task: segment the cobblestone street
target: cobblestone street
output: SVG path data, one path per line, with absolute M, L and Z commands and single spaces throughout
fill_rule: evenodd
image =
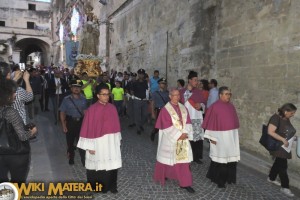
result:
M 154 143 L 150 141 L 149 137 L 151 125 L 145 125 L 145 131 L 141 135 L 137 135 L 134 129 L 129 129 L 126 119 L 122 118 L 122 153 L 123 167 L 119 170 L 118 177 L 118 194 L 92 194 L 97 199 L 194 199 L 276 199 L 280 200 L 288 198 L 280 192 L 280 187 L 267 182 L 267 176 L 252 170 L 242 164 L 238 164 L 237 185 L 229 185 L 224 189 L 220 189 L 208 179 L 205 177 L 210 161 L 208 154 L 208 145 L 205 141 L 204 156 L 204 164 L 200 165 L 192 162 L 191 166 L 194 182 L 193 187 L 196 191 L 196 194 L 190 194 L 186 191 L 178 187 L 175 181 L 168 180 L 163 188 L 158 184 L 154 183 L 152 179 L 156 158 L 157 137 Z M 83 182 L 86 180 L 85 170 L 80 162 L 78 152 L 76 152 L 75 161 L 75 165 L 69 166 L 67 161 L 65 139 L 59 126 L 55 126 L 54 123 L 50 123 L 48 114 L 42 113 L 38 120 L 39 138 L 37 142 L 32 143 L 32 163 L 28 181 L 31 182 L 41 180 L 48 182 L 70 181 L 74 182 L 78 181 Z M 300 199 L 299 192 L 293 188 L 291 189 L 295 194 L 294 199 Z

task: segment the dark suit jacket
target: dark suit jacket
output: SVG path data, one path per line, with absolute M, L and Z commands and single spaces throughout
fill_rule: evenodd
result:
M 53 96 L 56 95 L 56 87 L 55 80 L 54 76 L 48 80 L 48 91 L 47 91 L 49 95 L 49 96 Z M 68 85 L 65 79 L 64 78 L 60 78 L 60 82 L 62 86 L 61 85 L 62 94 L 65 94 L 67 91 Z
M 122 86 L 125 92 L 126 91 L 128 94 L 129 90 L 129 84 L 130 86 L 129 82 L 131 81 L 127 80 L 126 79 L 127 83 L 126 84 L 125 80 L 122 80 Z

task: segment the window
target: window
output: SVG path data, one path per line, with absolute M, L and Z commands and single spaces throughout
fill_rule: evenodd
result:
M 28 4 L 28 10 L 34 10 L 35 12 L 36 8 L 36 5 L 34 4 Z
M 27 22 L 27 29 L 34 29 L 34 25 L 35 27 L 34 23 L 35 22 Z
M 5 26 L 5 21 L 0 21 L 0 26 Z

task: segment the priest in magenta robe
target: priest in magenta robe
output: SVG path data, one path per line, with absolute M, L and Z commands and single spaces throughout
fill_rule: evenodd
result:
M 117 170 L 122 167 L 121 150 L 120 148 L 121 142 L 120 124 L 118 114 L 114 105 L 108 103 L 110 94 L 108 86 L 104 84 L 97 87 L 97 93 L 98 101 L 89 108 L 86 113 L 81 127 L 80 136 L 77 146 L 78 147 L 86 151 L 86 155 L 85 166 L 87 170 L 87 182 L 91 184 L 95 189 L 96 183 L 102 184 L 102 192 L 105 193 L 110 190 L 113 193 L 117 193 Z
M 228 87 L 223 86 L 219 88 L 219 100 L 217 101 L 209 107 L 206 113 L 202 126 L 205 130 L 205 138 L 209 139 L 210 143 L 210 153 L 211 163 L 206 177 L 210 179 L 217 184 L 219 188 L 224 188 L 226 183 L 230 184 L 232 183 L 236 184 L 236 171 L 237 163 L 240 159 L 240 151 L 238 130 L 239 126 L 239 122 L 236 110 L 233 104 L 230 103 L 231 93 Z
M 156 128 L 159 129 L 159 138 L 157 154 L 157 160 L 155 168 L 154 176 L 154 180 L 164 185 L 166 179 L 174 179 L 178 181 L 180 187 L 186 189 L 188 192 L 193 193 L 195 192 L 192 187 L 192 174 L 190 170 L 190 163 L 193 159 L 192 150 L 189 141 L 193 139 L 192 128 L 191 121 L 187 110 L 183 105 L 179 103 L 180 97 L 179 90 L 175 89 L 171 89 L 169 94 L 170 100 L 161 110 L 156 122 Z

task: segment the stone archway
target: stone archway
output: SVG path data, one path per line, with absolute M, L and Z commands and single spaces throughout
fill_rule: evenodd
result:
M 20 40 L 15 43 L 15 49 L 17 49 L 21 50 L 20 57 L 20 62 L 22 63 L 26 63 L 28 55 L 35 52 L 41 52 L 41 64 L 44 65 L 50 65 L 49 54 L 50 56 L 50 45 L 44 41 L 40 39 L 34 38 L 25 38 Z

